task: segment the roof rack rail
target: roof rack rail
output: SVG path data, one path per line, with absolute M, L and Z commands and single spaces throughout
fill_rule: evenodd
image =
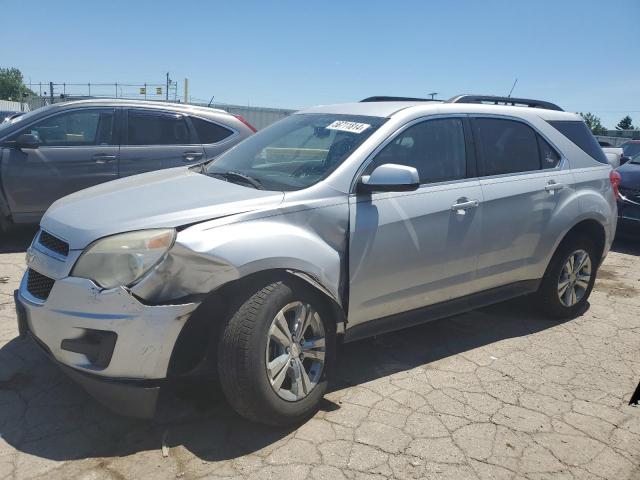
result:
M 447 103 L 462 103 L 485 104 L 520 106 L 524 106 L 532 108 L 537 108 L 560 111 L 565 111 L 557 105 L 550 102 L 539 100 L 499 96 L 481 95 L 459 95 L 447 100 Z
M 402 101 L 429 101 L 442 102 L 442 100 L 430 99 L 410 97 L 385 96 L 384 96 L 373 96 L 360 100 L 360 103 L 365 102 L 381 102 Z

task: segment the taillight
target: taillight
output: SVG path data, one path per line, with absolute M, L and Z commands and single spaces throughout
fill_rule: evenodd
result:
M 612 170 L 609 175 L 611 184 L 613 189 L 614 195 L 616 199 L 620 199 L 622 198 L 619 191 L 619 186 L 621 182 L 622 179 L 620 174 L 616 171 Z
M 238 115 L 234 114 L 233 116 L 243 123 L 245 125 L 254 133 L 258 131 L 245 119 L 240 115 Z

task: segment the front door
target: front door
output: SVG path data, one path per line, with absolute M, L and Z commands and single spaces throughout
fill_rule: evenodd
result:
M 37 222 L 51 204 L 59 198 L 82 189 L 117 178 L 119 149 L 115 133 L 115 108 L 83 108 L 53 115 L 28 126 L 16 133 L 12 139 L 24 133 L 36 134 L 40 142 L 39 147 L 32 149 L 6 148 L 2 155 L 1 174 L 2 184 L 15 222 Z
M 412 166 L 418 170 L 421 186 L 413 192 L 385 192 L 353 195 L 350 200 L 350 239 L 349 262 L 350 289 L 349 300 L 349 326 L 460 297 L 477 291 L 475 277 L 483 198 L 479 182 L 475 177 L 475 169 L 466 118 L 453 117 L 422 121 L 408 127 L 388 143 L 365 169 L 364 174 L 368 174 L 377 166 L 388 163 Z
M 151 171 L 193 164 L 203 160 L 204 154 L 204 149 L 191 125 L 187 116 L 171 112 L 152 109 L 129 109 L 126 121 L 126 133 L 121 150 L 121 155 L 119 175 L 123 177 Z

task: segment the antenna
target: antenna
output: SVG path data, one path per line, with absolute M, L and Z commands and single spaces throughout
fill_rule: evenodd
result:
M 210 107 L 214 99 L 214 96 L 212 96 L 207 106 L 208 107 Z
M 513 91 L 518 81 L 518 80 L 516 77 L 515 80 L 508 95 L 508 98 L 510 98 Z

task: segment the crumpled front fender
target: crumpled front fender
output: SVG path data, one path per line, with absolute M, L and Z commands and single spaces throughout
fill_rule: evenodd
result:
M 348 217 L 348 205 L 344 204 L 311 211 L 303 211 L 209 228 L 204 228 L 197 225 L 180 232 L 173 247 L 162 262 L 148 275 L 130 290 L 137 296 L 151 302 L 163 302 L 191 295 L 209 293 L 227 283 L 262 271 L 278 269 L 302 272 L 313 279 L 341 305 L 342 301 L 341 280 L 346 243 L 346 233 Z

